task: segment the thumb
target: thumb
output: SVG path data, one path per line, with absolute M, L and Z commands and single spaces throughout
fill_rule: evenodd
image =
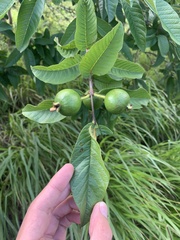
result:
M 90 238 L 92 240 L 111 240 L 112 238 L 112 233 L 107 217 L 108 212 L 107 205 L 103 202 L 98 202 L 94 207 L 91 215 L 90 222 L 89 232 Z

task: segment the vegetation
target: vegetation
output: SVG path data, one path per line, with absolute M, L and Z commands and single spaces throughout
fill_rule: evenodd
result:
M 68 18 L 70 24 L 67 28 L 56 29 L 60 32 L 55 31 L 58 17 L 57 10 L 62 7 L 67 10 L 66 2 L 61 5 L 60 1 L 54 1 L 55 5 L 47 1 L 46 6 L 56 6 L 53 11 L 55 25 L 47 19 L 49 13 L 45 11 L 41 20 L 40 30 L 32 36 L 32 29 L 25 34 L 27 38 L 24 43 L 18 37 L 20 29 L 13 18 L 13 30 L 11 26 L 11 11 L 19 11 L 20 3 L 15 4 L 17 10 L 11 9 L 0 22 L 1 39 L 0 72 L 0 97 L 2 105 L 0 116 L 0 216 L 2 220 L 0 227 L 0 239 L 14 239 L 29 204 L 57 170 L 65 163 L 72 160 L 72 151 L 75 155 L 74 146 L 78 136 L 83 138 L 87 133 L 80 130 L 86 128 L 94 115 L 99 125 L 106 125 L 113 131 L 113 135 L 97 135 L 97 142 L 100 147 L 105 166 L 110 175 L 109 184 L 104 198 L 109 208 L 109 218 L 115 239 L 131 240 L 148 239 L 177 240 L 180 236 L 180 222 L 179 218 L 180 206 L 180 193 L 179 189 L 180 177 L 179 157 L 180 147 L 180 110 L 179 101 L 180 85 L 179 54 L 180 38 L 179 33 L 180 21 L 178 15 L 180 10 L 178 1 L 156 1 L 155 5 L 150 0 L 140 1 L 94 1 L 97 19 L 97 42 L 94 38 L 94 28 L 89 30 L 93 32 L 86 46 L 82 38 L 81 21 L 76 25 L 74 20 Z M 52 111 L 54 118 L 34 118 L 40 110 L 46 111 L 53 107 L 52 103 L 56 93 L 65 88 L 74 88 L 83 101 L 90 100 L 88 108 L 83 103 L 79 112 L 76 116 L 66 118 L 56 111 Z M 120 20 L 123 24 L 124 36 L 121 50 L 118 54 L 118 62 L 110 58 L 107 65 L 105 59 L 93 68 L 93 81 L 95 93 L 95 102 L 88 82 L 83 79 L 89 77 L 89 69 L 86 64 L 91 64 L 94 60 L 92 51 L 83 51 L 91 45 L 93 49 L 105 52 L 116 48 L 112 45 L 109 49 L 104 40 L 107 34 L 116 42 L 115 37 L 119 30 L 116 23 Z M 114 88 L 119 89 L 124 89 L 129 96 L 133 109 L 122 111 L 120 115 L 112 114 L 106 110 L 101 98 Z M 67 73 L 62 74 L 60 80 L 47 74 L 45 79 L 41 70 L 53 69 L 53 65 L 62 63 L 65 57 L 67 65 L 71 67 L 68 59 L 76 55 L 81 49 L 82 60 L 75 59 L 80 65 L 81 75 L 74 81 L 75 76 Z M 67 239 L 88 239 L 88 224 L 81 228 L 73 224 L 69 229 Z M 171 19 L 176 19 L 178 35 L 174 30 L 172 22 L 163 18 L 162 7 L 171 15 Z M 29 110 L 31 105 L 35 111 L 33 118 L 36 122 L 31 121 L 23 116 L 21 110 L 29 118 Z M 74 16 L 74 6 L 71 6 L 68 16 Z M 112 67 L 107 73 L 107 66 L 114 61 Z M 96 109 L 94 104 L 98 98 L 100 103 Z M 47 25 L 52 31 L 42 29 Z M 105 133 L 110 132 L 106 128 L 102 128 Z M 76 26 L 73 36 L 69 35 Z M 96 47 L 100 40 L 103 44 Z M 15 1 L 8 1 L 12 5 Z M 74 37 L 76 44 L 72 43 Z M 50 121 L 54 124 L 44 123 Z M 87 1 L 90 5 L 93 1 Z M 58 84 L 53 87 L 52 83 Z M 139 62 L 141 66 L 134 63 Z M 16 36 L 14 40 L 14 31 Z

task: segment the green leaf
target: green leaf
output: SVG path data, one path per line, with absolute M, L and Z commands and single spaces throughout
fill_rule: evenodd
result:
M 53 105 L 53 101 L 51 100 L 46 100 L 42 102 L 37 106 L 34 106 L 30 104 L 26 105 L 22 110 L 22 114 L 29 119 L 39 123 L 54 123 L 60 121 L 66 117 L 62 115 L 59 112 L 55 111 L 51 112 L 50 109 Z
M 76 47 L 75 42 L 74 40 L 70 42 L 66 45 L 63 46 L 59 43 L 58 38 L 55 38 L 54 40 L 57 44 L 56 48 L 59 53 L 60 53 L 62 57 L 67 58 L 73 57 L 78 53 L 78 49 Z
M 39 23 L 41 17 L 44 9 L 45 1 L 46 0 L 34 0 L 28 1 L 30 0 L 24 0 L 21 5 L 19 11 L 17 23 L 17 29 L 15 35 L 16 46 L 19 51 L 21 52 L 24 50 L 25 50 L 29 43 L 30 39 L 35 32 Z
M 156 12 L 156 8 L 155 5 L 154 0 L 144 0 L 149 7 L 153 12 Z
M 125 12 L 125 14 L 129 23 L 130 29 L 133 36 L 137 45 L 141 51 L 145 51 L 146 45 L 146 27 L 144 18 L 140 4 L 135 1 L 133 3 L 132 7 L 124 0 L 123 1 L 123 8 Z
M 123 44 L 123 39 L 124 35 L 123 31 L 123 27 L 121 23 L 118 23 L 113 29 L 100 40 L 95 43 L 85 55 L 80 63 L 80 70 L 82 74 L 85 78 L 90 76 L 91 74 L 100 75 L 104 75 L 109 72 L 109 71 L 112 67 L 117 59 L 118 53 L 121 49 Z
M 118 4 L 118 0 L 112 0 L 114 1 L 110 0 L 105 0 L 105 7 L 108 17 L 108 22 L 111 22 L 114 18 L 116 13 L 116 9 Z
M 5 101 L 9 100 L 8 99 L 8 97 L 2 86 L 0 84 L 0 100 Z
M 158 44 L 161 55 L 161 56 L 165 57 L 169 51 L 169 43 L 167 37 L 164 35 L 158 35 Z
M 174 41 L 175 42 L 180 45 L 180 19 L 178 15 L 174 10 L 166 1 L 162 0 L 156 0 L 155 2 L 156 8 L 156 12 L 161 22 L 163 28 L 168 32 L 170 36 Z
M 125 58 L 129 60 L 129 61 L 133 61 L 133 56 L 129 47 L 128 45 L 124 40 L 123 46 L 121 50 L 121 51 Z
M 78 5 L 76 10 L 76 14 L 77 18 L 76 19 L 76 23 L 75 42 L 78 49 L 83 51 L 87 49 L 96 41 L 97 37 L 97 20 L 94 7 L 94 4 L 92 0 L 79 0 Z
M 104 135 L 113 135 L 113 133 L 107 126 L 103 125 L 97 125 L 96 132 L 97 136 Z
M 136 90 L 130 90 L 126 89 L 126 90 L 128 93 L 130 97 L 130 104 L 132 104 L 132 108 L 135 109 L 139 109 L 143 107 L 143 106 L 147 106 L 149 102 L 150 98 L 150 96 L 148 92 L 143 88 L 140 88 Z
M 63 0 L 52 0 L 52 1 L 55 5 L 59 5 L 62 1 Z
M 71 188 L 73 197 L 80 211 L 81 221 L 82 226 L 86 224 L 89 220 L 93 205 L 102 200 L 105 195 L 109 180 L 109 174 L 107 170 L 104 165 L 101 154 L 101 150 L 99 145 L 96 140 L 96 132 L 94 124 L 88 124 L 81 131 L 74 148 L 71 159 L 71 162 L 75 168 L 75 172 L 71 181 Z
M 123 78 L 142 78 L 143 73 L 145 72 L 144 68 L 139 65 L 139 64 L 126 60 L 117 59 L 117 60 L 112 68 L 108 74 L 114 79 L 117 80 L 119 79 L 120 80 Z
M 23 53 L 21 53 L 15 48 L 11 53 L 7 59 L 5 65 L 5 67 L 9 67 L 12 66 L 21 58 L 22 54 Z
M 109 77 L 111 76 L 105 75 L 101 76 L 94 76 L 94 82 L 95 86 L 99 91 L 103 91 L 104 89 L 108 89 L 121 88 L 122 86 L 122 82 L 113 80 L 112 78 Z
M 8 30 L 12 30 L 12 26 L 11 26 L 7 23 L 3 21 L 0 21 L 0 32 L 3 32 Z
M 100 18 L 97 18 L 97 30 L 99 34 L 103 37 L 110 31 L 111 31 L 112 28 L 110 24 L 107 23 L 107 22 Z
M 35 57 L 31 49 L 27 48 L 24 52 L 23 54 L 24 60 L 25 65 L 28 72 L 31 77 L 33 78 L 33 74 L 31 69 L 31 65 L 32 66 L 36 65 L 36 62 Z
M 76 27 L 76 19 L 74 19 L 68 26 L 65 31 L 65 32 L 62 37 L 60 42 L 62 46 L 63 45 L 66 45 L 70 42 L 74 40 L 75 31 Z
M 35 66 L 31 68 L 33 73 L 37 78 L 46 83 L 57 84 L 61 84 L 69 82 L 76 79 L 80 74 L 79 68 L 79 64 L 81 57 L 78 55 L 73 58 L 69 58 L 64 60 L 58 64 L 49 66 L 48 67 L 42 66 Z
M 1 0 L 0 3 L 0 19 L 4 17 L 4 16 L 7 12 L 13 5 L 15 1 L 16 0 Z
M 104 19 L 105 19 L 105 18 L 107 15 L 105 8 L 105 4 L 104 0 L 98 0 L 98 6 L 101 18 Z

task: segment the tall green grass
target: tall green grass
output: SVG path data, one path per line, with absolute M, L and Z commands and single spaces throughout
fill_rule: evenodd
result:
M 1 220 L 0 239 L 15 239 L 18 229 L 29 204 L 39 192 L 47 183 L 56 171 L 70 159 L 72 148 L 78 135 L 78 123 L 69 125 L 65 122 L 61 122 L 53 125 L 39 125 L 23 118 L 20 114 L 14 114 L 9 116 L 9 126 L 4 134 L 8 139 L 6 143 L 7 147 L 0 147 L 0 196 L 0 216 Z
M 113 136 L 109 136 L 99 139 L 103 157 L 106 165 L 110 173 L 110 182 L 105 200 L 109 208 L 109 217 L 115 240 L 176 240 L 180 238 L 180 191 L 179 187 L 180 183 L 180 119 L 175 105 L 168 101 L 165 94 L 153 84 L 151 101 L 148 107 L 122 116 L 118 121 L 115 127 Z M 22 116 L 20 111 L 16 113 L 17 107 L 17 102 L 20 106 L 29 101 L 35 102 L 39 99 L 34 92 L 31 92 L 30 99 L 26 98 L 26 94 L 22 93 L 18 99 L 12 94 L 13 102 L 9 105 L 5 104 L 1 114 L 0 127 L 0 215 L 1 222 L 0 227 L 0 239 L 15 239 L 18 230 L 25 213 L 30 203 L 58 169 L 63 165 L 70 160 L 71 153 L 79 132 L 81 128 L 81 124 L 77 121 L 65 121 L 50 125 L 46 124 L 42 125 L 32 122 Z M 67 240 L 79 240 L 81 234 L 81 239 L 89 239 L 88 234 L 88 225 L 80 230 L 76 225 L 72 225 L 68 232 Z

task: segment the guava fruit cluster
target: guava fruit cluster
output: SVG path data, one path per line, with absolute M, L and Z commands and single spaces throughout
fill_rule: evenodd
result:
M 76 115 L 79 111 L 81 107 L 82 103 L 90 110 L 91 110 L 91 99 L 89 95 L 82 97 L 79 94 L 79 93 L 74 90 L 70 89 L 63 89 L 56 94 L 53 105 L 53 107 L 49 110 L 54 111 L 59 111 L 62 115 L 67 116 L 71 116 Z M 98 94 L 93 96 L 94 110 L 99 109 L 103 104 L 104 102 L 104 105 L 107 111 L 114 114 L 119 114 L 123 112 L 126 109 L 130 102 L 130 97 L 128 93 L 125 90 L 121 89 L 114 89 L 109 91 L 106 95 L 102 95 Z

